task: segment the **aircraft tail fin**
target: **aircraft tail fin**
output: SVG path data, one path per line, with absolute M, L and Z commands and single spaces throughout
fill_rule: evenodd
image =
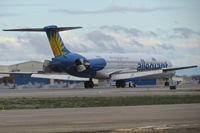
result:
M 46 32 L 48 39 L 52 49 L 53 53 L 55 57 L 62 55 L 64 55 L 71 52 L 66 48 L 65 47 L 61 37 L 59 33 L 59 31 L 73 30 L 74 29 L 83 28 L 81 27 L 58 27 L 55 25 L 49 25 L 51 26 L 46 26 L 43 28 L 32 28 L 16 29 L 6 29 L 2 31 L 18 31 L 35 32 Z

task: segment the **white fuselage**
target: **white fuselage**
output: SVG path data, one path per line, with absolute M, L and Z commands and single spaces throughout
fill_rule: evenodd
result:
M 124 73 L 132 72 L 150 70 L 154 69 L 163 68 L 172 67 L 172 63 L 166 58 L 162 56 L 158 55 L 136 54 L 116 54 L 110 53 L 112 54 L 106 54 L 102 53 L 98 54 L 94 53 L 96 54 L 80 54 L 82 55 L 89 59 L 94 58 L 104 58 L 106 61 L 106 67 L 103 69 L 97 72 L 97 74 L 96 78 L 109 78 L 109 74 L 117 72 Z M 160 75 L 154 75 L 153 78 L 168 78 L 174 75 L 174 72 L 169 72 L 171 73 L 167 73 Z

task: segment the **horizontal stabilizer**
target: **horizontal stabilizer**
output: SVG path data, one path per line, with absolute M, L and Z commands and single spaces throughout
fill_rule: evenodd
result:
M 83 28 L 81 27 L 63 27 L 51 26 L 47 28 L 46 27 L 42 28 L 29 28 L 15 29 L 3 29 L 3 31 L 18 31 L 33 32 L 39 32 L 54 31 L 63 31 L 76 29 Z

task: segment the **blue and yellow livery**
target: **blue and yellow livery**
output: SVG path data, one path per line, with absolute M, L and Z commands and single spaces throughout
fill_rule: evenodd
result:
M 50 44 L 54 55 L 56 57 L 61 55 L 65 55 L 66 54 L 71 52 L 67 49 L 66 49 L 62 40 L 61 37 L 56 29 L 57 29 L 57 26 L 47 26 L 43 28 L 45 29 L 44 30 L 46 33 Z

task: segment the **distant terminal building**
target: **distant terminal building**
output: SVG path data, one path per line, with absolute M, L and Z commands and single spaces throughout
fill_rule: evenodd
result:
M 5 83 L 3 84 L 7 84 L 8 83 L 10 78 L 8 77 L 10 77 L 9 74 L 0 74 L 0 84 Z M 0 71 L 3 72 L 9 72 L 9 70 L 8 66 L 4 65 L 0 66 Z M 10 82 L 12 82 L 11 80 Z
M 27 61 L 29 62 L 25 62 L 12 65 L 8 66 L 9 72 L 35 72 L 42 71 L 43 63 L 38 61 Z

